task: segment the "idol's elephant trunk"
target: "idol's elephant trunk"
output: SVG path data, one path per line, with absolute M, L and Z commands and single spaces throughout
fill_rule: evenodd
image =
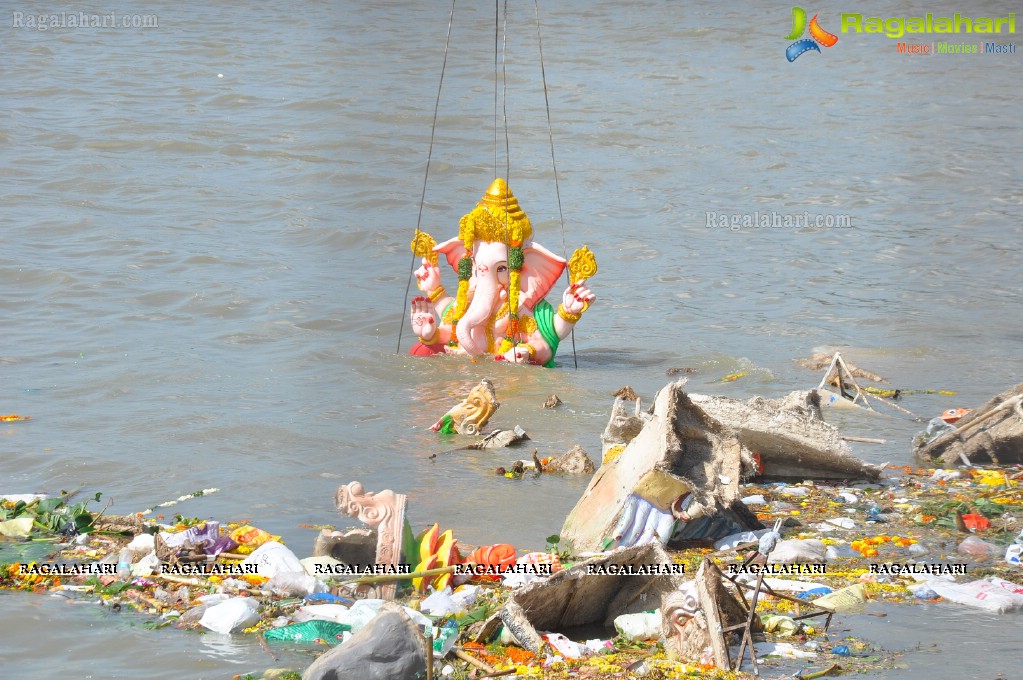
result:
M 478 356 L 484 354 L 488 351 L 487 340 L 487 330 L 495 303 L 499 296 L 500 290 L 495 271 L 491 271 L 486 277 L 477 281 L 474 294 L 465 313 L 457 325 L 456 334 L 460 347 L 472 356 Z

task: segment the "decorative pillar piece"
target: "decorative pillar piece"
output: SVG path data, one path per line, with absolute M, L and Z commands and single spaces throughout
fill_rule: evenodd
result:
M 407 496 L 403 494 L 397 494 L 390 490 L 384 490 L 378 493 L 366 492 L 360 482 L 354 481 L 339 487 L 335 497 L 337 511 L 358 519 L 377 532 L 376 564 L 396 567 L 400 564 L 402 548 L 404 524 Z M 388 600 L 393 600 L 397 589 L 396 583 L 390 582 L 378 586 L 374 589 L 377 597 Z

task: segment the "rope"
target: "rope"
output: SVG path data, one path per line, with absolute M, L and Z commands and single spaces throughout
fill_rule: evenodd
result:
M 865 399 L 868 397 L 893 408 L 921 422 L 925 421 L 925 419 L 905 408 L 891 402 L 881 397 L 872 394 L 864 390 L 860 390 L 860 394 L 864 395 Z
M 506 160 L 504 177 L 508 188 L 508 193 L 511 193 L 510 184 L 510 146 L 508 126 L 507 103 L 507 46 L 508 24 L 508 4 L 505 0 L 503 7 L 502 43 L 501 50 L 501 82 L 502 118 L 505 146 L 505 156 Z M 505 209 L 504 234 L 504 245 L 510 248 L 510 215 Z M 497 176 L 496 167 L 497 150 L 496 143 L 497 138 L 496 119 L 495 120 L 495 177 Z M 507 209 L 507 193 L 505 197 Z
M 453 22 L 456 0 L 452 0 L 444 52 L 441 75 L 439 81 L 431 130 L 431 135 L 421 197 L 419 205 L 415 236 L 418 238 L 424 208 L 426 191 L 429 174 L 436 131 L 441 93 L 445 73 Z M 417 256 L 413 253 L 404 298 L 404 306 L 401 319 L 396 353 L 400 353 L 405 319 L 408 308 L 409 293 Z
M 501 68 L 502 112 L 505 143 L 506 162 L 505 179 L 509 194 L 511 193 L 510 184 L 510 148 L 507 111 L 507 46 L 508 24 L 508 2 L 505 0 L 503 8 L 503 24 Z M 505 199 L 504 243 L 510 253 L 510 215 L 507 210 L 507 193 Z M 497 130 L 495 117 L 495 178 L 497 175 L 496 170 L 497 148 Z M 518 309 L 510 310 L 510 312 L 518 313 Z M 495 97 L 496 95 L 496 78 L 495 80 Z M 509 301 L 512 295 L 509 290 Z M 513 323 L 509 317 L 509 324 Z M 514 338 L 512 348 L 514 352 Z M 495 61 L 497 56 L 495 52 Z
M 559 214 L 563 251 L 563 256 L 568 259 L 564 217 L 560 192 L 560 187 L 554 148 L 548 89 L 546 77 L 542 46 L 540 11 L 538 0 L 534 0 L 538 46 L 548 129 L 548 134 Z M 577 355 L 573 327 L 570 333 L 571 337 L 574 368 L 578 369 Z M 566 267 L 565 274 L 567 280 L 571 283 L 569 273 Z
M 506 160 L 505 180 L 509 187 L 509 193 L 511 184 L 510 177 L 510 149 L 508 123 L 507 108 L 507 45 L 508 7 L 507 0 L 505 0 L 503 16 L 502 59 L 502 107 Z M 506 228 L 506 236 L 505 241 L 508 241 Z
M 498 55 L 500 15 L 500 0 L 495 0 L 495 12 L 494 53 L 494 117 L 493 121 L 494 135 L 494 177 L 498 177 L 498 116 Z

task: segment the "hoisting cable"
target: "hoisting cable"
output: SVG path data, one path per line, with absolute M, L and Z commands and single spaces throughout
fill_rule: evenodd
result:
M 437 125 L 439 106 L 446 67 L 453 22 L 456 0 L 452 0 L 441 72 L 435 103 L 427 161 L 418 213 L 415 235 L 416 246 L 420 235 L 420 230 L 424 207 L 427 186 Z M 408 309 L 408 297 L 415 268 L 417 247 L 413 247 L 412 264 L 410 268 L 404 298 L 404 307 L 402 314 L 396 353 L 400 353 L 404 324 Z
M 548 129 L 548 133 L 559 215 L 564 258 L 568 260 L 567 246 L 565 235 L 565 223 L 560 192 L 559 180 L 554 148 L 548 89 L 546 79 L 542 46 L 540 14 L 538 0 L 534 0 L 538 48 L 539 53 Z M 570 333 L 572 341 L 572 349 L 574 368 L 578 370 L 578 365 L 573 327 Z M 565 273 L 571 285 L 570 272 L 566 266 Z
M 502 117 L 505 146 L 505 169 L 504 178 L 508 188 L 504 198 L 504 227 L 503 240 L 509 254 L 509 289 L 508 293 L 509 309 L 509 331 L 505 331 L 512 337 L 512 351 L 515 347 L 514 331 L 517 323 L 517 309 L 513 309 L 510 304 L 512 300 L 511 285 L 518 285 L 518 277 L 512 275 L 511 266 L 510 214 L 508 210 L 508 196 L 511 192 L 510 186 L 510 148 L 507 111 L 507 47 L 508 25 L 508 0 L 504 0 L 502 38 L 501 71 Z M 495 110 L 495 177 L 496 179 L 497 149 L 496 107 Z M 495 71 L 495 106 L 496 102 L 497 75 Z M 501 349 L 496 349 L 495 354 L 499 353 Z M 497 55 L 495 51 L 495 65 Z
M 507 71 L 506 67 L 507 57 L 508 15 L 508 7 L 507 0 L 505 0 L 503 16 L 502 57 L 501 56 L 502 78 L 502 103 L 503 125 L 505 146 L 506 162 L 505 180 L 509 187 L 510 194 L 510 151 L 507 106 Z M 506 230 L 505 241 L 508 242 L 507 227 L 507 220 L 506 222 Z
M 495 0 L 494 65 L 494 112 L 493 116 L 494 142 L 494 177 L 498 177 L 498 115 L 498 67 L 500 12 L 500 0 Z

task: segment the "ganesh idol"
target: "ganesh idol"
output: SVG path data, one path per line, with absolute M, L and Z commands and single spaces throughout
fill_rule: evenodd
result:
M 577 249 L 568 262 L 532 240 L 532 225 L 503 179 L 498 178 L 492 183 L 476 207 L 460 219 L 458 236 L 439 244 L 426 232 L 417 231 L 411 246 L 414 253 L 422 258 L 422 265 L 415 273 L 421 294 L 411 301 L 411 325 L 419 340 L 409 354 L 428 355 L 442 352 L 480 357 L 484 355 L 519 364 L 529 363 L 552 367 L 560 342 L 566 338 L 595 298 L 586 281 L 597 271 L 594 255 L 586 248 Z M 438 256 L 443 255 L 458 277 L 457 291 L 450 295 L 442 284 Z M 556 308 L 544 298 L 568 266 L 570 280 Z

